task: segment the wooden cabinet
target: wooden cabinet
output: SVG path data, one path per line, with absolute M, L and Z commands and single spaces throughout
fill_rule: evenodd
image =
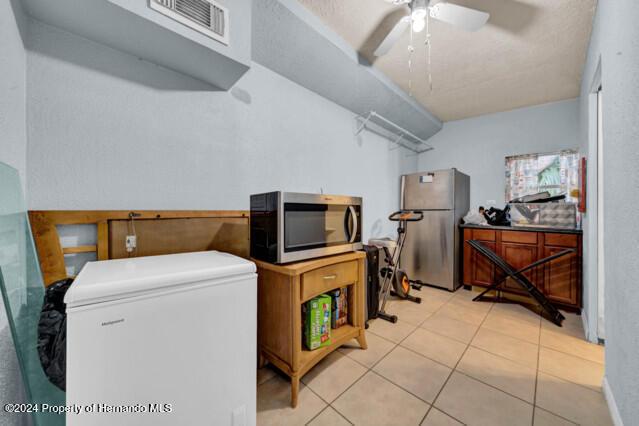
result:
M 463 254 L 465 259 L 469 260 L 469 267 L 464 267 L 463 278 L 464 276 L 464 283 L 471 282 L 477 285 L 489 285 L 493 282 L 495 275 L 495 268 L 493 264 L 480 254 L 473 250 L 468 244 L 464 244 Z M 476 229 L 469 233 L 469 239 L 476 239 L 489 248 L 494 251 L 496 250 L 496 232 L 491 230 L 486 230 Z
M 504 259 L 517 270 L 522 268 L 534 262 L 538 259 L 538 249 L 536 245 L 523 244 L 503 242 L 501 246 L 501 254 Z M 525 294 L 526 292 L 521 287 L 521 286 L 509 279 L 504 283 L 504 287 L 515 292 Z M 525 276 L 538 287 L 539 287 L 538 271 L 534 270 L 525 272 Z
M 355 337 L 363 350 L 367 348 L 365 336 L 365 277 L 364 252 L 354 252 L 301 262 L 282 265 L 277 265 L 253 259 L 258 269 L 258 341 L 259 363 L 263 366 L 267 360 L 291 378 L 291 406 L 296 407 L 300 378 L 322 359 L 343 344 Z M 302 342 L 302 319 L 301 312 L 302 304 L 316 296 L 341 287 L 348 287 L 348 324 L 336 329 L 331 330 L 331 344 L 312 351 L 306 349 Z
M 495 267 L 490 261 L 477 252 L 472 253 L 473 258 L 472 277 L 473 282 L 479 285 L 488 285 L 492 283 L 496 274 Z M 482 241 L 483 244 L 495 252 L 497 245 L 493 242 Z
M 351 285 L 357 282 L 359 269 L 356 261 L 349 261 L 326 266 L 303 274 L 301 282 L 301 299 L 305 301 L 334 289 Z
M 574 248 L 576 252 L 526 272 L 526 276 L 550 300 L 562 308 L 577 311 L 582 308 L 582 237 L 580 233 L 564 233 L 547 230 L 517 230 L 506 228 L 486 228 L 463 226 L 464 245 L 463 256 L 463 285 L 485 287 L 503 278 L 503 274 L 498 270 L 483 256 L 471 248 L 465 241 L 472 239 L 479 241 L 504 259 L 517 270 L 541 259 L 568 248 Z M 509 279 L 504 284 L 504 290 L 518 294 L 527 294 L 518 284 Z
M 576 284 L 579 280 L 579 263 L 577 254 L 571 254 L 551 262 L 545 266 L 544 285 L 544 292 L 551 301 L 563 304 L 581 306 L 581 302 L 578 298 L 580 292 Z M 550 256 L 565 249 L 565 247 L 544 246 L 544 257 Z

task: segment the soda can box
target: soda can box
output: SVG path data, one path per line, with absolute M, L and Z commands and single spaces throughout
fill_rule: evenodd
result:
M 340 289 L 335 290 L 330 293 L 332 297 L 331 306 L 332 310 L 331 321 L 331 326 L 334 330 L 346 324 L 348 320 L 348 287 L 344 287 Z
M 310 351 L 330 344 L 331 316 L 331 296 L 327 295 L 320 295 L 306 302 L 305 311 L 305 327 L 304 331 L 305 345 Z

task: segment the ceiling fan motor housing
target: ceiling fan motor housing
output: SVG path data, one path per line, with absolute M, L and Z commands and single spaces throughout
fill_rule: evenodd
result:
M 413 20 L 421 19 L 425 19 L 428 13 L 428 8 L 430 1 L 428 0 L 413 0 L 411 4 L 411 13 Z

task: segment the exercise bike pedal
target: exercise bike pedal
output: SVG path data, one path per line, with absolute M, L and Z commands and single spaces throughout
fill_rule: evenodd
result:
M 411 288 L 414 290 L 419 291 L 421 291 L 422 286 L 417 284 L 411 284 Z

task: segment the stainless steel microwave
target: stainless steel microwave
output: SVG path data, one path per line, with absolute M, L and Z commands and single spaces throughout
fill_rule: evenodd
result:
M 362 249 L 362 199 L 358 197 L 282 192 L 271 192 L 250 196 L 250 253 L 253 258 L 273 263 L 285 263 Z

